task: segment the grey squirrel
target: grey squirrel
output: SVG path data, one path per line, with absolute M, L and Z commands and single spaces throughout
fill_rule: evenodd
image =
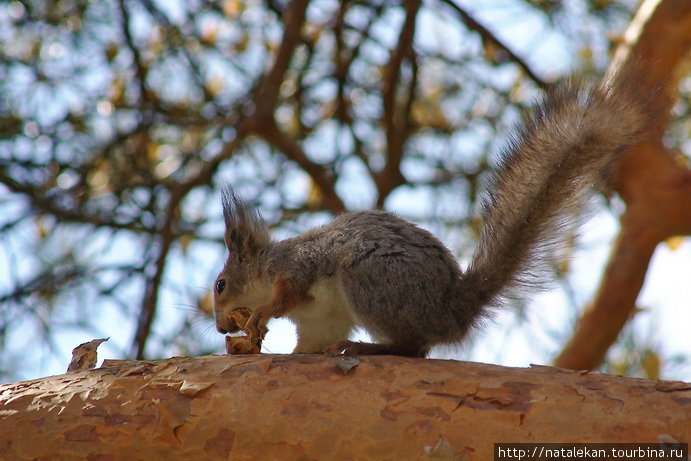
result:
M 282 241 L 272 241 L 262 218 L 229 188 L 224 191 L 222 201 L 226 229 L 224 239 L 230 254 L 213 287 L 217 330 L 224 334 L 240 329 L 228 313 L 237 308 L 248 308 L 251 312 L 245 328 L 253 345 L 260 346 L 270 317 L 286 317 L 295 322 L 298 340 L 294 353 L 363 354 L 389 354 L 424 357 L 434 345 L 458 343 L 496 306 L 525 286 L 531 287 L 567 228 L 576 226 L 576 216 L 590 197 L 592 185 L 599 182 L 621 151 L 636 142 L 652 119 L 649 96 L 644 93 L 633 75 L 606 78 L 595 87 L 573 77 L 554 87 L 512 137 L 486 195 L 481 212 L 483 221 L 480 242 L 466 270 L 462 270 L 449 250 L 430 233 L 393 214 L 379 210 L 341 214 L 330 223 Z M 363 327 L 377 343 L 364 343 L 347 340 L 354 328 Z

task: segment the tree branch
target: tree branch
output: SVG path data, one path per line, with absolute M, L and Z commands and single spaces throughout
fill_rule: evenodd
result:
M 0 183 L 4 184 L 11 192 L 22 194 L 28 198 L 32 206 L 38 210 L 56 217 L 62 222 L 69 222 L 86 224 L 120 230 L 128 230 L 136 232 L 149 234 L 156 231 L 154 230 L 137 224 L 133 222 L 125 223 L 98 215 L 89 214 L 84 209 L 70 209 L 59 206 L 50 198 L 46 196 L 44 191 L 39 190 L 38 188 L 22 184 L 6 172 L 5 164 L 0 163 Z
M 301 36 L 302 24 L 304 23 L 306 10 L 309 2 L 305 0 L 297 0 L 287 3 L 286 9 L 283 15 L 284 33 L 272 68 L 264 75 L 257 88 L 254 96 L 255 110 L 252 118 L 261 125 L 264 120 L 272 119 L 278 101 L 281 83 L 285 80 L 285 74 L 289 66 Z
M 132 346 L 132 355 L 139 359 L 143 358 L 146 345 L 157 309 L 160 288 L 168 257 L 171 246 L 175 239 L 174 228 L 179 212 L 180 201 L 184 195 L 171 194 L 164 221 L 157 236 L 158 244 L 158 253 L 155 260 L 152 275 L 144 271 L 145 283 L 144 293 L 137 323 L 137 328 Z
M 450 0 L 441 0 L 441 2 L 449 7 L 459 15 L 468 28 L 479 33 L 483 40 L 494 45 L 507 54 L 511 61 L 518 65 L 525 74 L 541 88 L 546 90 L 551 84 L 540 77 L 535 73 L 525 60 L 520 57 L 506 44 L 501 40 L 487 28 L 476 20 L 468 13 L 454 2 Z
M 312 179 L 319 188 L 323 196 L 324 204 L 328 210 L 334 213 L 339 213 L 345 211 L 345 205 L 335 191 L 335 185 L 333 177 L 331 177 L 323 166 L 309 160 L 301 146 L 278 128 L 272 119 L 268 124 L 264 125 L 261 131 L 262 136 L 273 146 L 284 153 L 287 157 L 298 164 Z
M 406 17 L 400 33 L 398 44 L 392 55 L 386 70 L 384 85 L 382 89 L 383 111 L 383 122 L 387 143 L 387 156 L 386 163 L 382 171 L 374 176 L 379 194 L 377 205 L 381 207 L 385 199 L 394 188 L 406 182 L 400 171 L 400 164 L 403 157 L 405 143 L 410 133 L 410 112 L 416 86 L 417 76 L 417 69 L 414 52 L 412 46 L 414 38 L 417 15 L 420 7 L 420 0 L 404 2 Z M 401 108 L 397 101 L 402 64 L 407 57 L 411 64 L 411 74 L 406 100 Z
M 629 318 L 635 314 L 635 302 L 643 283 L 650 259 L 657 244 L 674 235 L 691 235 L 691 172 L 673 159 L 674 154 L 664 147 L 661 137 L 669 115 L 665 115 L 662 122 L 650 127 L 649 139 L 633 147 L 624 153 L 614 172 L 613 181 L 617 190 L 626 203 L 627 209 L 621 219 L 621 230 L 594 301 L 584 312 L 572 338 L 555 361 L 556 366 L 577 369 L 592 369 L 597 367 Z M 645 81 L 642 77 L 641 91 L 654 91 L 646 85 L 664 84 L 664 91 L 673 94 L 691 48 L 691 2 L 684 0 L 645 1 L 625 35 L 627 42 L 619 49 L 609 72 L 627 72 L 624 68 L 640 61 L 647 63 Z M 668 114 L 674 99 L 670 97 L 665 108 Z

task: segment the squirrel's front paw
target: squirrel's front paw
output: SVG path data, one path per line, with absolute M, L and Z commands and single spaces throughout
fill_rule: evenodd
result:
M 260 346 L 263 339 L 268 331 L 268 329 L 266 325 L 269 317 L 263 316 L 261 310 L 257 309 L 252 314 L 248 320 L 244 330 L 248 333 L 249 341 L 256 346 Z

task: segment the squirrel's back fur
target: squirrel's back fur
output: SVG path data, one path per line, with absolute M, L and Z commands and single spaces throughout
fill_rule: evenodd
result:
M 641 95 L 633 75 L 607 80 L 595 87 L 573 78 L 555 87 L 511 139 L 482 206 L 483 225 L 479 245 L 466 271 L 462 271 L 448 249 L 430 233 L 390 213 L 379 211 L 342 214 L 326 225 L 284 241 L 270 242 L 263 220 L 231 191 L 224 193 L 224 213 L 226 221 L 226 242 L 231 254 L 219 277 L 215 293 L 217 326 L 221 332 L 233 331 L 223 312 L 236 307 L 248 307 L 254 312 L 248 323 L 250 334 L 259 335 L 269 316 L 287 316 L 297 323 L 299 352 L 317 352 L 336 342 L 329 350 L 333 353 L 391 353 L 422 356 L 435 344 L 458 342 L 496 305 L 522 287 L 533 285 L 566 231 L 576 225 L 577 218 L 592 192 L 592 185 L 598 183 L 622 150 L 634 143 L 653 119 L 647 107 L 651 96 Z M 352 343 L 346 337 L 355 326 L 365 327 L 380 344 Z

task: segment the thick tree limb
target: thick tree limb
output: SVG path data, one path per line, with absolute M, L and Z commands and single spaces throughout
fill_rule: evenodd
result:
M 362 357 L 353 369 L 336 364 L 345 359 L 311 355 L 255 356 L 212 356 L 151 361 L 109 361 L 103 368 L 0 386 L 0 460 L 29 459 L 77 460 L 86 459 L 156 459 L 179 460 L 220 459 L 372 459 L 385 460 L 424 459 L 425 447 L 433 447 L 443 440 L 449 452 L 442 459 L 492 460 L 494 442 L 631 442 L 691 439 L 691 383 L 659 382 L 543 367 L 524 369 L 450 361 L 388 357 Z
M 616 189 L 626 203 L 627 209 L 621 220 L 621 230 L 593 304 L 583 313 L 573 337 L 555 361 L 555 365 L 566 368 L 589 369 L 597 367 L 627 321 L 635 312 L 635 302 L 643 283 L 650 259 L 657 244 L 674 235 L 691 235 L 691 172 L 672 157 L 677 154 L 666 149 L 661 142 L 665 122 L 651 127 L 648 140 L 633 147 L 624 154 L 614 173 L 613 181 Z M 631 55 L 648 64 L 645 78 L 649 83 L 664 85 L 664 91 L 673 94 L 691 50 L 691 2 L 684 0 L 649 0 L 643 3 L 625 36 L 626 42 L 618 52 L 610 72 L 616 72 L 634 64 Z M 642 85 L 641 91 L 651 90 Z M 674 100 L 670 96 L 669 109 Z

